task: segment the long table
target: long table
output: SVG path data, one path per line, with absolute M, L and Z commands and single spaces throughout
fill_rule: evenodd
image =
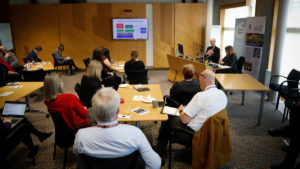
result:
M 26 69 L 26 71 L 31 71 L 31 70 L 35 71 L 33 70 L 43 69 L 45 71 L 50 71 L 54 70 L 54 68 L 53 64 L 49 61 L 43 61 L 41 62 L 36 62 L 32 65 L 30 69 Z
M 216 74 L 216 78 L 217 80 L 225 91 L 242 91 L 242 105 L 244 105 L 245 95 L 245 91 L 257 91 L 261 92 L 261 98 L 259 110 L 258 114 L 258 118 L 257 125 L 260 125 L 261 123 L 263 113 L 264 101 L 265 96 L 265 92 L 269 91 L 269 88 L 264 85 L 249 75 L 247 74 Z
M 116 61 L 112 64 L 111 68 L 116 71 L 120 73 L 124 73 L 125 72 L 124 69 L 125 61 Z
M 141 101 L 135 101 L 134 102 L 133 97 L 137 95 L 140 96 L 147 96 L 151 93 L 151 96 L 159 101 L 163 101 L 163 98 L 160 86 L 159 84 L 150 84 L 148 85 L 143 85 L 143 87 L 147 87 L 151 90 L 149 91 L 139 92 L 134 89 L 130 87 L 122 88 L 119 87 L 118 92 L 120 95 L 120 97 L 124 99 L 124 103 L 120 104 L 120 114 L 123 115 L 130 115 L 132 119 L 129 119 L 119 118 L 118 121 L 127 122 L 133 122 L 152 121 L 164 121 L 168 120 L 168 116 L 166 114 L 162 114 L 160 113 L 162 108 L 160 107 L 154 108 L 152 107 L 152 103 L 145 103 Z M 131 110 L 136 108 L 139 107 L 149 111 L 147 114 L 141 115 L 136 114 L 138 113 L 131 112 Z
M 13 92 L 12 94 L 5 96 L 0 96 L 0 108 L 1 110 L 4 106 L 5 101 L 16 101 L 24 97 L 28 97 L 26 99 L 28 100 L 30 108 L 31 109 L 30 101 L 28 95 L 34 92 L 43 87 L 44 83 L 42 82 L 21 82 L 17 85 L 19 86 L 23 86 L 20 88 L 12 88 L 15 86 L 4 86 L 0 88 L 0 94 L 2 94 L 6 92 Z

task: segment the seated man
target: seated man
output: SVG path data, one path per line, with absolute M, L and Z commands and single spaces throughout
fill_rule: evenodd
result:
M 211 38 L 210 41 L 211 46 L 208 47 L 204 56 L 205 59 L 209 61 L 211 61 L 215 63 L 219 63 L 220 55 L 220 49 L 216 46 L 216 42 L 215 38 Z
M 9 64 L 13 69 L 18 68 L 18 60 L 15 55 L 15 54 L 9 51 L 6 50 L 8 49 L 4 46 L 0 46 L 0 50 L 4 50 L 3 51 L 5 55 L 3 57 L 2 55 L 2 60 Z
M 28 54 L 27 58 L 27 62 L 41 62 L 42 60 L 38 58 L 38 54 L 42 51 L 42 47 L 40 46 L 36 46 L 35 49 L 34 49 Z
M 140 153 L 145 163 L 146 168 L 155 169 L 159 169 L 161 164 L 161 160 L 157 153 L 154 152 L 152 148 L 147 139 L 143 133 L 139 128 L 130 125 L 122 124 L 118 124 L 117 120 L 119 112 L 120 96 L 114 89 L 110 88 L 103 88 L 100 90 L 98 90 L 92 99 L 92 110 L 95 114 L 97 121 L 97 126 L 81 129 L 77 132 L 74 143 L 73 149 L 75 153 L 84 154 L 92 157 L 101 158 L 116 158 L 128 155 L 138 150 Z
M 193 77 L 195 73 L 195 69 L 193 65 L 191 64 L 187 64 L 183 66 L 182 73 L 184 76 L 184 80 L 180 82 L 175 82 L 171 89 L 170 90 L 170 97 L 177 102 L 178 102 L 183 105 L 187 105 L 194 95 L 201 90 L 200 87 L 198 79 L 193 79 Z M 178 104 L 177 108 L 179 106 Z M 173 105 L 168 105 L 171 106 Z
M 73 74 L 72 67 L 72 66 L 76 69 L 74 70 L 78 70 L 78 68 L 75 64 L 72 58 L 68 57 L 64 57 L 63 58 L 62 53 L 64 50 L 64 45 L 62 44 L 60 44 L 58 48 L 54 51 L 52 55 L 53 55 L 54 59 L 56 60 L 58 64 L 69 65 L 69 70 L 71 74 Z
M 202 91 L 197 93 L 188 104 L 185 108 L 182 104 L 177 108 L 180 113 L 180 117 L 177 116 L 169 118 L 167 125 L 161 128 L 159 135 L 159 147 L 161 152 L 164 152 L 169 138 L 174 127 L 175 128 L 184 128 L 195 132 L 199 131 L 202 126 L 208 118 L 214 115 L 225 108 L 227 104 L 227 98 L 223 91 L 218 89 L 215 85 L 215 74 L 210 70 L 206 69 L 201 73 L 198 76 L 199 83 Z M 186 140 L 186 142 L 192 142 L 192 138 L 191 140 Z

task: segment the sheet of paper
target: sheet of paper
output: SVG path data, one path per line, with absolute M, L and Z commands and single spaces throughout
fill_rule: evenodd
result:
M 15 92 L 6 91 L 8 92 L 1 93 L 0 96 L 7 96 L 14 93 Z
M 13 86 L 9 87 L 10 89 L 17 88 L 22 88 L 24 86 L 20 85 L 16 85 L 18 86 Z
M 144 98 L 144 96 L 139 96 L 137 95 L 133 97 L 133 101 L 142 101 Z
M 177 108 L 166 106 L 164 106 L 163 111 L 164 114 L 167 114 L 176 116 L 180 116 L 180 113 L 179 113 Z

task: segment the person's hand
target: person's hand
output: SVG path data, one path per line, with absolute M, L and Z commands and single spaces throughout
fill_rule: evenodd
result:
M 19 74 L 17 72 L 9 71 L 8 70 L 8 74 Z
M 180 112 L 185 108 L 182 104 L 178 107 L 178 111 Z
M 3 119 L 3 123 L 11 123 L 12 122 L 12 118 L 10 117 L 4 117 Z
M 4 57 L 7 58 L 8 58 L 9 54 L 7 51 Z
M 225 63 L 221 60 L 220 59 L 220 64 L 223 65 Z

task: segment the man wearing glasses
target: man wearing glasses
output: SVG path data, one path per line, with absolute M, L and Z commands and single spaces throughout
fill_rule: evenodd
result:
M 180 111 L 180 116 L 174 116 L 170 117 L 168 121 L 168 125 L 160 130 L 159 136 L 159 148 L 158 146 L 160 152 L 165 152 L 165 150 L 167 143 L 172 131 L 172 129 L 177 128 L 184 128 L 195 132 L 199 131 L 207 119 L 212 116 L 219 112 L 225 108 L 227 104 L 227 98 L 224 92 L 216 87 L 215 82 L 215 75 L 213 71 L 207 69 L 202 72 L 197 74 L 197 75 L 201 89 L 202 91 L 197 93 L 187 105 L 185 108 L 182 104 L 178 108 L 179 113 Z M 188 141 L 192 142 L 192 138 L 185 138 L 188 143 Z

